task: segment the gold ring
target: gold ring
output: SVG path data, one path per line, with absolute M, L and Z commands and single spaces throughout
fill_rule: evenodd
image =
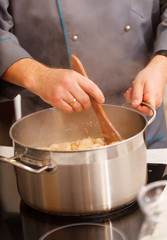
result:
M 76 101 L 75 97 L 72 102 L 70 104 L 72 107 Z

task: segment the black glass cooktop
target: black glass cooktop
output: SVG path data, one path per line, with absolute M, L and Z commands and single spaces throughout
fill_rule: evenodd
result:
M 101 239 L 112 239 L 116 240 L 123 239 L 133 240 L 137 238 L 144 217 L 139 209 L 136 201 L 113 211 L 105 213 L 99 213 L 92 216 L 72 217 L 51 215 L 37 211 L 27 206 L 20 198 L 17 189 L 15 175 L 13 167 L 4 163 L 0 163 L 0 240 L 50 240 L 54 239 L 59 240 L 82 239 L 91 240 L 95 239 L 98 240 L 97 236 Z M 148 164 L 148 182 L 151 182 L 159 180 L 167 179 L 167 166 L 163 164 Z M 77 236 L 80 232 L 80 238 Z

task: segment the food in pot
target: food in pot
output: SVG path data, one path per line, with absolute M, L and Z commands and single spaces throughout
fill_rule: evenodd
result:
M 82 150 L 95 148 L 102 147 L 106 145 L 107 145 L 104 140 L 104 138 L 95 138 L 89 137 L 87 138 L 83 138 L 83 139 L 70 142 L 58 143 L 51 144 L 48 148 L 46 148 L 44 149 L 50 150 L 65 151 Z

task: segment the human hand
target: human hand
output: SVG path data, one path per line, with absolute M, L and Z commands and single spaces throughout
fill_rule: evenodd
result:
M 104 97 L 101 91 L 94 82 L 78 73 L 72 70 L 66 69 L 57 69 L 48 67 L 32 59 L 21 59 L 12 65 L 6 72 L 3 77 L 6 80 L 23 87 L 34 93 L 40 97 L 47 103 L 64 111 L 64 112 L 71 113 L 75 111 L 79 112 L 90 108 L 91 104 L 89 95 L 93 96 L 101 105 L 104 101 Z M 74 98 L 77 101 L 73 102 Z
M 36 92 L 44 101 L 68 113 L 75 111 L 80 112 L 84 110 L 88 110 L 91 106 L 89 95 L 93 97 L 100 103 L 104 103 L 104 97 L 100 89 L 92 81 L 78 73 L 72 70 L 64 69 L 48 69 L 46 76 L 41 79 L 37 81 Z M 74 98 L 77 100 L 73 103 Z
M 133 87 L 129 88 L 124 95 L 125 98 L 127 102 L 131 102 L 131 106 L 140 112 L 151 116 L 152 114 L 152 110 L 147 107 L 141 104 L 142 101 L 147 103 L 149 104 L 156 109 L 162 104 L 165 89 L 167 80 L 167 58 L 163 56 L 157 55 L 150 62 L 143 70 L 138 73 L 134 81 L 133 82 Z

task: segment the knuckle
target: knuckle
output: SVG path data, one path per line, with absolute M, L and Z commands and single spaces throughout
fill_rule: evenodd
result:
M 67 76 L 63 76 L 61 82 L 62 80 L 62 84 L 66 86 L 68 86 L 69 82 L 69 78 Z
M 74 112 L 74 109 L 71 107 L 67 108 L 66 107 L 63 111 L 67 113 L 69 113 L 69 114 Z
M 84 94 L 81 99 L 82 104 L 85 105 L 89 104 L 90 100 L 88 95 L 86 94 Z
M 84 106 L 84 110 L 86 110 L 90 109 L 91 105 L 92 104 L 87 104 L 85 105 Z
M 74 109 L 78 112 L 82 112 L 83 110 L 83 108 L 81 107 Z
M 53 95 L 52 97 L 51 95 L 51 102 L 58 104 L 60 104 L 62 100 L 61 97 L 57 95 Z

